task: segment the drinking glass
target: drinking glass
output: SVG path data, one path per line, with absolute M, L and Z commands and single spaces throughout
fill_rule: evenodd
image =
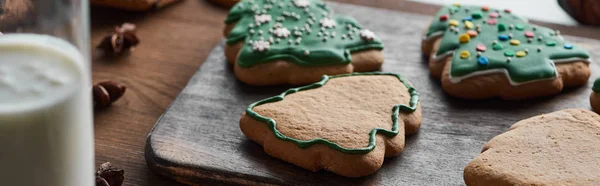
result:
M 91 82 L 89 35 L 89 9 L 87 0 L 0 0 L 0 37 L 0 166 L 0 185 L 15 186 L 91 186 L 95 185 L 94 166 L 92 103 L 90 86 Z

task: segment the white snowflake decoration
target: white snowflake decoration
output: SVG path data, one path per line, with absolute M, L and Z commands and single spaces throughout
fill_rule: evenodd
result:
M 255 21 L 259 24 L 267 23 L 267 22 L 271 21 L 271 15 L 263 14 L 259 15 L 255 15 Z
M 374 40 L 375 36 L 375 34 L 371 31 L 367 29 L 363 29 L 362 31 L 361 29 L 359 36 L 360 34 L 360 36 L 363 40 L 367 40 L 369 41 Z
M 253 42 L 252 49 L 255 51 L 262 52 L 268 50 L 269 50 L 270 46 L 270 43 L 269 42 L 260 40 L 261 41 L 257 41 Z
M 273 31 L 274 35 L 281 38 L 285 38 L 289 36 L 290 35 L 290 31 L 286 28 L 281 27 L 277 28 Z
M 312 3 L 308 0 L 294 0 L 295 7 L 296 6 L 302 8 L 307 7 Z
M 323 18 L 320 22 L 321 26 L 325 28 L 332 28 L 336 26 L 336 24 L 335 20 L 328 18 Z

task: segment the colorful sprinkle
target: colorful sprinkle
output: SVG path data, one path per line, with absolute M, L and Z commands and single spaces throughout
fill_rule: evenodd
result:
M 440 21 L 444 21 L 448 20 L 449 16 L 450 15 L 445 14 L 443 16 L 442 14 L 439 18 Z
M 509 57 L 513 57 L 515 55 L 514 51 L 510 50 L 505 50 L 504 53 L 505 56 Z
M 492 46 L 493 50 L 502 50 L 504 48 L 502 44 L 498 43 L 494 43 Z
M 470 39 L 470 36 L 469 35 L 465 33 L 466 34 L 461 34 L 459 37 L 460 44 L 461 43 L 468 43 Z
M 556 42 L 554 41 L 547 41 L 544 43 L 548 46 L 555 46 L 556 44 Z
M 466 28 L 471 29 L 474 27 L 473 23 L 470 21 L 465 21 L 464 23 Z
M 516 57 L 524 57 L 528 54 L 524 51 L 519 51 L 515 53 Z
M 456 20 L 450 20 L 449 23 L 449 25 L 454 26 L 458 26 L 459 24 L 460 23 Z
M 483 5 L 485 6 L 482 6 L 481 10 L 482 8 L 482 11 L 487 11 L 485 12 L 489 11 L 489 7 L 487 5 Z
M 571 44 L 565 44 L 564 47 L 566 49 L 572 49 L 573 47 L 573 45 Z
M 469 30 L 468 32 L 467 30 L 467 34 L 472 38 L 476 37 L 478 34 L 477 32 L 473 30 Z
M 524 34 L 526 37 L 531 38 L 535 37 L 535 34 L 533 32 L 529 31 L 525 31 Z
M 478 51 L 485 52 L 486 50 L 486 46 L 483 44 L 477 44 L 476 47 L 477 52 Z
M 514 26 L 516 27 L 515 28 L 518 30 L 524 30 L 524 25 L 518 24 Z
M 492 25 L 496 25 L 497 24 L 497 20 L 495 19 L 489 19 L 487 22 L 487 24 Z
M 498 38 L 500 41 L 504 41 L 509 40 L 509 36 L 507 35 L 499 35 Z
M 468 51 L 464 50 L 460 52 L 460 57 L 461 59 L 465 59 L 469 57 L 470 57 L 470 53 Z
M 478 57 L 478 61 L 477 59 L 478 64 L 484 66 L 484 65 L 488 65 L 489 61 L 486 57 L 482 56 Z
M 468 17 L 464 17 L 462 20 L 463 22 L 467 21 L 471 21 L 474 19 L 470 16 L 466 16 Z
M 489 13 L 489 17 L 492 18 L 497 18 L 499 14 L 495 12 L 491 12 L 493 13 Z
M 456 7 L 460 7 L 460 4 L 458 3 L 453 3 L 452 5 Z
M 471 17 L 475 19 L 479 19 L 483 17 L 481 12 L 477 11 L 479 12 L 476 12 L 472 13 Z
M 521 43 L 520 42 L 519 40 L 512 39 L 511 41 L 510 39 L 510 44 L 513 45 L 517 46 Z
M 497 25 L 498 31 L 503 32 L 501 31 L 506 31 L 507 28 L 505 24 L 501 23 L 500 23 Z
M 511 13 L 511 11 L 512 10 L 508 9 L 503 10 L 507 13 Z

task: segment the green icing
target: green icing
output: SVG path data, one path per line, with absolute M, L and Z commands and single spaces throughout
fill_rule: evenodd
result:
M 594 92 L 599 93 L 600 93 L 600 78 L 597 78 L 594 82 L 592 89 Z
M 356 73 L 331 76 L 324 75 L 320 81 L 310 85 L 290 89 L 277 96 L 272 97 L 250 104 L 246 110 L 246 114 L 256 120 L 265 123 L 274 134 L 277 139 L 292 142 L 301 148 L 307 148 L 315 144 L 324 144 L 331 148 L 344 153 L 353 154 L 366 154 L 375 148 L 376 144 L 376 134 L 380 133 L 390 137 L 396 136 L 399 133 L 398 128 L 399 111 L 408 112 L 413 112 L 416 110 L 420 95 L 405 79 L 398 74 L 381 72 L 367 72 L 365 73 Z M 301 140 L 289 137 L 283 134 L 277 130 L 277 125 L 276 121 L 270 118 L 264 117 L 253 111 L 253 108 L 260 105 L 284 100 L 285 96 L 291 94 L 301 91 L 318 88 L 324 86 L 330 79 L 347 77 L 350 76 L 365 76 L 367 75 L 387 75 L 397 77 L 403 84 L 407 88 L 411 98 L 408 106 L 403 104 L 395 105 L 392 109 L 392 128 L 391 130 L 380 128 L 375 128 L 370 131 L 369 136 L 369 143 L 367 147 L 359 148 L 345 148 L 336 143 L 320 138 L 308 140 Z
M 279 60 L 291 61 L 301 66 L 311 66 L 345 64 L 351 63 L 351 53 L 363 50 L 376 49 L 383 50 L 383 45 L 380 39 L 374 35 L 372 40 L 361 38 L 360 33 L 362 28 L 352 17 L 334 16 L 326 5 L 321 0 L 244 0 L 234 6 L 229 13 L 225 21 L 228 24 L 236 23 L 227 40 L 227 44 L 235 44 L 243 40 L 244 44 L 237 59 L 239 67 L 250 67 L 254 65 Z M 254 51 L 252 42 L 261 41 L 259 40 L 270 41 L 269 49 L 264 51 Z M 290 34 L 286 38 L 277 37 L 273 32 L 276 28 L 276 23 L 280 23 L 282 28 L 289 30 Z M 268 15 L 272 17 L 270 21 L 258 25 L 255 15 Z M 337 24 L 331 28 L 322 27 L 320 21 L 326 18 L 331 19 Z M 297 6 L 296 3 L 309 3 L 306 7 Z M 297 43 L 298 38 L 302 39 Z
M 442 33 L 443 35 L 436 55 L 441 55 L 451 51 L 457 52 L 464 51 L 475 53 L 477 44 L 483 44 L 489 46 L 493 49 L 482 52 L 481 56 L 487 58 L 489 61 L 487 65 L 481 65 L 477 63 L 477 58 L 470 58 L 462 59 L 457 55 L 453 55 L 450 75 L 454 77 L 461 77 L 475 72 L 494 69 L 503 68 L 507 70 L 511 80 L 518 83 L 541 79 L 553 78 L 557 76 L 554 65 L 550 61 L 554 60 L 572 58 L 589 58 L 588 54 L 582 47 L 574 47 L 571 49 L 566 49 L 562 46 L 567 43 L 560 35 L 555 34 L 555 31 L 544 27 L 528 24 L 526 19 L 516 15 L 502 11 L 490 8 L 489 11 L 483 11 L 482 19 L 472 19 L 473 24 L 480 25 L 480 33 L 475 37 L 470 39 L 468 43 L 461 44 L 459 41 L 459 36 L 467 31 L 462 21 L 464 17 L 470 17 L 472 12 L 482 10 L 481 7 L 473 6 L 448 6 L 441 9 L 436 16 L 428 30 L 426 36 L 432 36 L 438 33 Z M 507 49 L 513 51 L 524 51 L 528 48 L 529 52 L 525 57 L 511 59 L 509 63 L 503 49 Z M 501 34 L 506 35 L 512 34 L 512 39 L 519 40 L 521 45 L 509 45 L 510 40 L 502 41 L 497 37 Z M 458 33 L 449 28 L 449 20 L 457 20 L 460 24 L 457 28 L 459 29 Z M 490 19 L 489 14 L 495 12 L 501 16 L 496 18 L 497 24 L 493 25 L 487 24 Z M 529 39 L 525 36 L 525 32 L 531 32 L 535 34 L 534 38 Z M 442 21 L 437 18 L 442 15 L 449 15 L 448 21 Z M 501 31 L 499 24 L 510 26 L 507 30 Z M 554 45 L 547 45 L 549 41 Z M 538 48 L 542 51 L 536 52 Z M 450 11 L 457 11 L 451 14 Z M 472 30 L 477 30 L 475 26 Z M 495 40 L 499 44 L 494 44 Z

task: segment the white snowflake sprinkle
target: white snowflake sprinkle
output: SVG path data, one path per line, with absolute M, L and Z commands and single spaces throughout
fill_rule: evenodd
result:
M 271 15 L 263 14 L 259 15 L 255 15 L 255 21 L 260 24 L 269 22 L 270 20 L 271 22 Z
M 301 8 L 306 7 L 307 7 L 312 3 L 308 0 L 294 0 L 294 5 Z
M 364 29 L 360 31 L 360 37 L 364 40 L 370 41 L 374 39 L 375 35 L 373 32 L 367 29 Z
M 290 35 L 290 31 L 286 28 L 279 27 L 277 28 L 273 31 L 274 35 L 281 38 L 285 38 L 289 36 Z
M 336 26 L 336 24 L 335 20 L 328 18 L 323 18 L 320 22 L 321 26 L 325 28 L 332 28 Z
M 268 50 L 269 50 L 270 44 L 269 42 L 264 41 L 260 40 L 262 41 L 258 41 L 254 42 L 252 47 L 254 51 L 262 52 Z

